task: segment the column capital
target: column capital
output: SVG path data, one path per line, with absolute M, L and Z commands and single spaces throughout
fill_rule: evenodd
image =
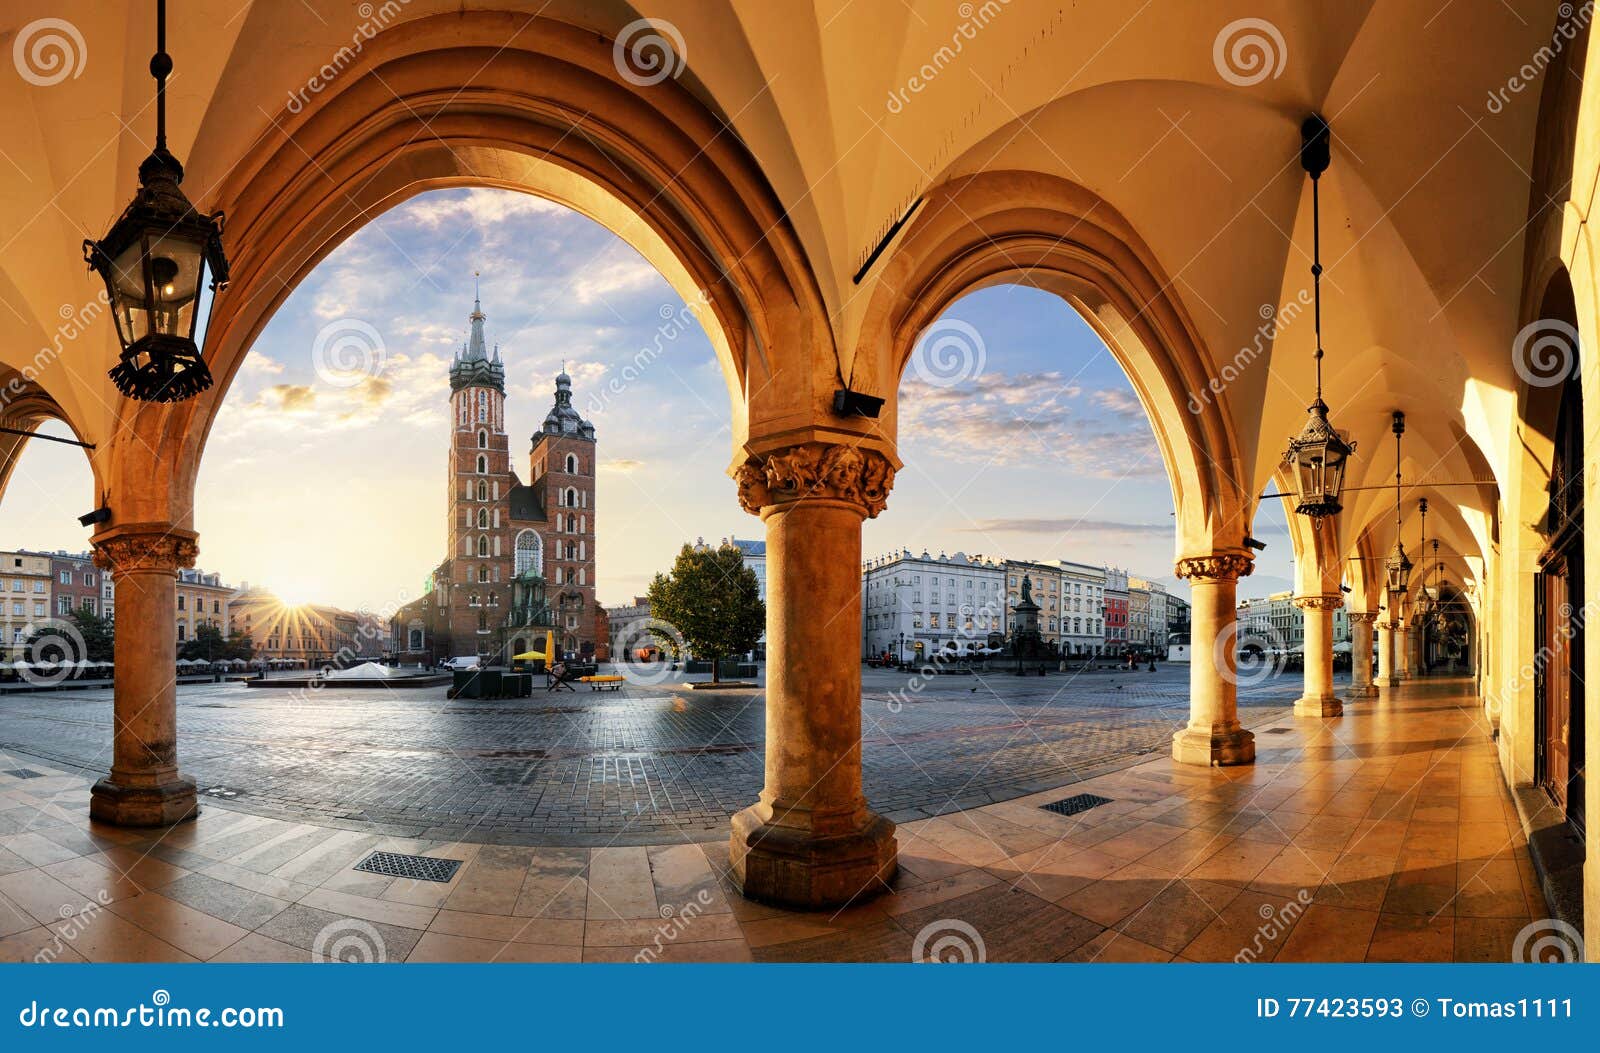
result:
M 812 499 L 840 501 L 857 506 L 866 518 L 873 518 L 886 507 L 896 468 L 883 453 L 870 448 L 844 443 L 809 442 L 752 455 L 733 473 L 741 506 L 749 513 L 759 515 L 767 508 Z
M 1181 579 L 1235 580 L 1248 575 L 1253 572 L 1253 558 L 1241 553 L 1220 553 L 1211 555 L 1180 558 L 1175 564 L 1175 576 Z
M 114 574 L 145 570 L 175 571 L 180 568 L 193 567 L 198 556 L 197 533 L 162 523 L 138 523 L 114 526 L 91 539 L 94 565 Z
M 1295 596 L 1292 601 L 1295 606 L 1303 610 L 1315 610 L 1332 611 L 1341 608 L 1344 604 L 1342 595 L 1308 595 L 1308 596 Z
M 1354 625 L 1370 625 L 1377 621 L 1378 617 L 1378 612 L 1374 611 L 1351 611 L 1348 616 L 1350 622 Z

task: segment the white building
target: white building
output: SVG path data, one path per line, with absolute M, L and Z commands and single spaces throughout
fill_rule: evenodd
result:
M 952 643 L 961 651 L 986 645 L 991 634 L 1005 634 L 1005 573 L 1002 564 L 959 553 L 934 557 L 925 551 L 918 557 L 906 550 L 863 563 L 863 650 L 866 655 L 889 653 L 910 661 L 929 658 Z
M 1129 577 L 1130 608 L 1136 606 L 1132 600 L 1133 591 L 1140 590 L 1146 595 L 1136 625 L 1130 617 L 1130 642 L 1146 648 L 1152 653 L 1164 653 L 1167 645 L 1168 605 L 1168 594 L 1164 584 L 1143 578 Z
M 1054 564 L 1060 568 L 1062 581 L 1061 646 L 1064 655 L 1102 654 L 1104 640 L 1104 596 L 1107 572 L 1105 568 L 1058 559 Z

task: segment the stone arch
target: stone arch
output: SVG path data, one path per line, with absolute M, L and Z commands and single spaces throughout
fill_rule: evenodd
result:
M 22 431 L 33 431 L 46 422 L 55 421 L 65 425 L 80 442 L 84 440 L 77 426 L 56 400 L 37 383 L 14 371 L 0 368 L 0 425 Z M 31 440 L 26 436 L 0 432 L 0 500 L 4 497 L 16 466 Z M 103 489 L 94 450 L 84 449 L 88 465 L 94 477 L 94 493 L 84 498 L 95 503 L 84 508 L 97 507 L 103 502 Z
M 812 413 L 830 396 L 812 376 L 814 362 L 835 360 L 831 331 L 809 266 L 778 201 L 754 160 L 711 108 L 675 80 L 640 87 L 617 71 L 609 38 L 562 22 L 489 11 L 464 11 L 403 21 L 374 36 L 328 88 L 274 115 L 271 130 L 220 167 L 227 172 L 206 207 L 226 210 L 233 284 L 213 305 L 205 349 L 218 383 L 198 398 L 175 406 L 122 404 L 152 452 L 128 449 L 115 478 L 164 465 L 175 478 L 168 508 L 148 519 L 189 522 L 193 484 L 207 433 L 247 350 L 280 304 L 322 258 L 373 217 L 427 189 L 472 186 L 522 190 L 571 207 L 628 240 L 673 286 L 706 331 L 722 367 L 732 407 L 735 461 L 754 423 Z
M 1239 449 L 1217 366 L 1151 251 L 1128 222 L 1100 196 L 1067 180 L 1034 172 L 993 171 L 953 180 L 931 190 L 878 278 L 862 324 L 861 348 L 848 381 L 854 389 L 893 396 L 910 361 L 918 334 L 962 295 L 987 286 L 1018 282 L 1056 293 L 1080 312 L 1101 337 L 1127 375 L 1148 416 L 1162 454 L 1177 511 L 1177 555 L 1243 554 L 1251 504 Z M 892 440 L 896 417 L 890 412 L 880 424 Z

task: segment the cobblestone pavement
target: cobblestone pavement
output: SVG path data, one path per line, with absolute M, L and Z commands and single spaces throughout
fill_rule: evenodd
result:
M 241 684 L 182 686 L 178 710 L 181 765 L 215 804 L 230 809 L 391 834 L 544 845 L 648 844 L 713 837 L 724 831 L 728 815 L 755 801 L 763 781 L 763 695 L 754 691 L 691 691 L 670 683 L 613 694 L 569 693 L 503 701 L 445 701 L 442 687 L 399 691 L 251 689 Z M 1187 720 L 1187 666 L 1173 666 L 1156 672 L 938 677 L 922 686 L 904 674 L 866 669 L 863 678 L 864 781 L 871 805 L 896 821 L 908 821 L 1039 792 L 1165 752 L 1172 732 Z M 94 775 L 107 770 L 113 728 L 109 689 L 0 695 L 0 747 Z M 1241 720 L 1248 726 L 1282 717 L 1301 687 L 1295 673 L 1241 687 Z

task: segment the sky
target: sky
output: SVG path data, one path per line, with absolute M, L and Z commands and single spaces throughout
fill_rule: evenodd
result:
M 597 547 L 600 602 L 615 606 L 639 594 L 686 540 L 761 537 L 761 523 L 741 510 L 725 469 L 731 458 L 728 396 L 710 345 L 667 282 L 633 249 L 603 227 L 558 205 L 510 190 L 429 191 L 379 216 L 331 253 L 288 298 L 264 329 L 225 399 L 203 461 L 194 510 L 203 566 L 233 584 L 266 585 L 286 600 L 383 611 L 416 596 L 444 552 L 449 359 L 464 341 L 478 272 L 488 339 L 504 358 L 513 463 L 526 482 L 530 438 L 551 405 L 554 376 L 564 365 L 573 377 L 575 406 L 595 424 L 598 438 Z M 864 526 L 863 555 L 910 550 L 1111 564 L 1188 593 L 1173 577 L 1173 502 L 1155 439 L 1124 372 L 1092 329 L 1060 298 L 1031 288 L 1003 286 L 966 295 L 922 335 L 902 385 L 898 473 L 887 510 Z M 89 534 L 75 519 L 92 506 L 90 475 L 81 451 L 36 441 L 24 453 L 0 505 L 0 548 L 86 550 Z M 1253 532 L 1269 545 L 1239 592 L 1253 596 L 1290 587 L 1290 552 L 1280 502 L 1268 501 Z M 601 387 L 665 330 L 662 354 L 618 395 L 600 399 Z

